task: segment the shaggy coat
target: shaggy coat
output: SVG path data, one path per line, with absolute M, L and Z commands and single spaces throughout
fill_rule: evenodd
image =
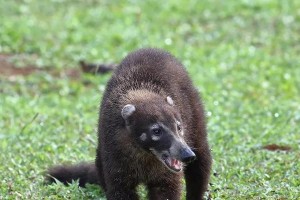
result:
M 182 177 L 186 180 L 186 200 L 197 200 L 202 199 L 208 185 L 212 160 L 207 139 L 204 110 L 199 95 L 186 71 L 180 62 L 167 52 L 156 49 L 141 49 L 130 54 L 122 61 L 114 72 L 106 87 L 101 106 L 98 127 L 98 146 L 95 164 L 83 164 L 75 166 L 58 166 L 49 170 L 49 175 L 65 183 L 78 179 L 81 186 L 90 183 L 99 184 L 104 190 L 108 200 L 134 200 L 139 198 L 135 190 L 139 184 L 144 184 L 148 191 L 148 197 L 152 200 L 179 200 L 182 192 Z

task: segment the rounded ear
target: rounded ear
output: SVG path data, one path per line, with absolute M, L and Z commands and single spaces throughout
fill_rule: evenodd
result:
M 172 106 L 174 105 L 174 103 L 173 99 L 169 96 L 167 96 L 166 100 L 168 101 L 166 102 Z
M 128 118 L 133 114 L 136 109 L 134 105 L 130 104 L 128 104 L 124 106 L 121 112 L 121 114 L 124 120 L 127 121 Z

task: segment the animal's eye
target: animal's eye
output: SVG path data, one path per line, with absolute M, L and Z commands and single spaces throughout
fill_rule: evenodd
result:
M 181 125 L 178 124 L 177 127 L 178 131 L 181 131 L 182 130 Z
M 152 131 L 153 135 L 157 136 L 161 136 L 162 134 L 162 130 L 159 128 L 153 128 Z
M 178 122 L 177 123 L 177 130 L 180 131 L 182 130 L 181 124 Z

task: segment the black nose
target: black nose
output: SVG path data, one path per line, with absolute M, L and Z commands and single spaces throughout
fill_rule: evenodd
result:
M 180 156 L 182 161 L 185 162 L 190 162 L 196 159 L 196 156 L 194 152 L 189 148 L 183 148 L 182 150 L 181 148 Z

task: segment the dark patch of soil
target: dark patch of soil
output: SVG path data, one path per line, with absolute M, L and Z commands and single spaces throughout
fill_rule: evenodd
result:
M 45 72 L 50 74 L 56 77 L 67 77 L 73 79 L 79 79 L 82 73 L 88 73 L 96 75 L 100 74 L 104 74 L 110 72 L 115 68 L 116 64 L 100 64 L 88 63 L 84 61 L 80 61 L 79 64 L 80 68 L 70 68 L 63 70 L 57 70 L 53 68 L 45 67 L 41 68 L 28 63 L 28 60 L 26 63 L 26 56 L 22 55 L 4 54 L 0 54 L 0 76 L 9 78 L 17 76 L 27 76 L 31 74 Z M 24 66 L 18 68 L 12 60 L 16 60 Z
M 19 68 L 21 67 L 16 67 L 14 63 L 11 62 L 13 55 L 5 54 L 0 54 L 0 76 L 4 76 L 8 77 L 12 76 L 16 76 L 20 75 L 25 76 L 36 72 L 41 71 L 41 69 L 31 65 L 29 65 L 25 67 Z
M 270 145 L 266 145 L 261 148 L 269 151 L 291 151 L 292 149 L 291 147 L 287 146 L 282 146 L 275 144 L 268 144 Z
M 82 74 L 82 73 L 79 69 L 75 69 L 69 68 L 70 69 L 63 70 L 57 71 L 59 70 L 54 70 L 48 71 L 52 76 L 57 77 L 63 78 L 67 77 L 73 79 L 80 79 L 80 78 Z

